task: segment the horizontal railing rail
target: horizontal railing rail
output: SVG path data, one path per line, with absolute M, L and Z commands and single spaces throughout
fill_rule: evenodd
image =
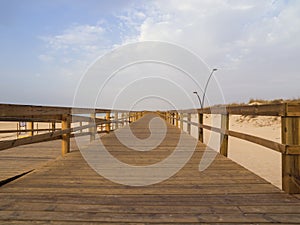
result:
M 103 133 L 107 133 L 122 126 L 134 121 L 142 116 L 142 112 L 129 112 L 125 110 L 94 109 L 86 108 L 57 107 L 49 106 L 13 105 L 15 104 L 0 104 L 0 121 L 5 122 L 21 122 L 26 125 L 22 127 L 18 124 L 17 129 L 0 129 L 0 134 L 6 134 L 16 133 L 17 138 L 10 140 L 6 140 L 0 141 L 0 151 L 18 146 L 59 139 L 62 139 L 62 156 L 70 151 L 70 138 L 75 136 L 88 135 L 91 137 L 91 141 L 95 139 L 95 134 Z M 40 123 L 49 123 L 49 128 L 35 128 L 34 125 Z M 98 118 L 97 114 L 102 114 L 102 118 Z M 60 124 L 60 128 L 56 128 L 57 124 Z M 38 132 L 43 132 L 39 134 Z
M 224 106 L 224 105 L 201 109 L 175 110 L 159 112 L 159 115 L 172 124 L 183 129 L 183 124 L 186 124 L 186 132 L 191 134 L 191 126 L 196 126 L 198 129 L 198 138 L 202 143 L 204 139 L 204 134 L 203 129 L 218 133 L 221 135 L 220 142 L 220 154 L 221 154 L 227 157 L 228 153 L 228 137 L 235 137 L 273 150 L 282 153 L 282 186 L 283 190 L 289 193 L 300 193 L 300 104 L 296 103 L 282 103 L 280 104 L 252 105 Z M 229 125 L 230 115 L 253 116 L 273 116 L 281 118 L 281 130 L 282 142 L 280 143 L 276 142 L 257 136 L 230 130 Z M 207 114 L 221 115 L 220 127 L 214 127 L 204 123 L 203 116 Z M 191 121 L 191 114 L 197 114 L 198 122 Z
M 183 129 L 183 124 L 186 124 L 186 130 L 190 135 L 191 131 L 191 125 L 197 127 L 199 141 L 203 142 L 204 138 L 204 129 L 213 132 L 220 133 L 220 153 L 226 157 L 228 154 L 228 137 L 234 137 L 260 145 L 281 153 L 282 155 L 282 184 L 283 190 L 289 193 L 300 193 L 300 104 L 295 104 L 284 103 L 280 104 L 257 105 L 225 106 L 217 106 L 201 109 L 197 109 L 161 111 L 157 111 L 158 114 L 172 124 Z M 70 138 L 76 135 L 89 135 L 91 141 L 94 140 L 97 133 L 106 133 L 139 119 L 146 111 L 130 112 L 123 110 L 95 109 L 62 107 L 0 104 L 0 121 L 24 122 L 29 125 L 23 129 L 16 129 L 16 132 L 26 132 L 29 136 L 10 140 L 0 141 L 0 150 L 16 147 L 22 145 L 51 140 L 62 139 L 62 154 L 64 155 L 70 151 Z M 281 118 L 281 130 L 282 142 L 280 143 L 252 135 L 230 130 L 229 125 L 230 115 L 257 116 L 275 116 Z M 204 114 L 215 114 L 221 116 L 220 127 L 214 127 L 204 123 Z M 49 129 L 39 129 L 34 127 L 34 123 L 49 123 Z M 198 122 L 194 122 L 190 119 L 192 114 L 198 114 Z M 12 129 L 0 130 L 0 134 L 5 133 L 13 133 Z M 35 132 L 47 132 L 40 134 L 35 134 Z M 57 124 L 61 124 L 58 129 Z M 101 119 L 98 115 L 101 114 Z

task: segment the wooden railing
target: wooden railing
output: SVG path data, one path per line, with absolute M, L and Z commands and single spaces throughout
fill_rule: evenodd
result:
M 0 104 L 0 121 L 11 122 L 26 122 L 28 125 L 26 129 L 21 132 L 27 132 L 26 137 L 18 138 L 11 140 L 0 141 L 0 150 L 3 150 L 23 145 L 58 139 L 62 139 L 62 156 L 70 151 L 70 138 L 75 135 L 90 135 L 92 141 L 93 139 L 94 141 L 96 133 L 106 133 L 118 128 L 138 119 L 138 118 L 142 116 L 142 112 L 134 112 L 99 109 L 72 108 L 68 107 L 58 107 L 40 106 L 22 105 Z M 51 123 L 51 128 L 47 129 L 34 129 L 34 123 Z M 4 130 L 0 129 L 0 133 L 17 133 L 21 131 L 19 129 L 13 130 L 14 129 Z M 98 118 L 99 114 L 105 115 L 105 118 Z M 56 128 L 59 123 L 61 128 Z M 44 132 L 41 134 L 35 134 L 38 132 Z M 78 122 L 80 126 L 75 126 Z
M 198 129 L 198 139 L 203 143 L 204 129 L 221 134 L 220 153 L 226 157 L 228 154 L 228 137 L 230 136 L 252 142 L 281 153 L 282 155 L 282 186 L 283 190 L 289 193 L 300 193 L 300 104 L 285 104 L 258 105 L 246 106 L 234 106 L 228 107 L 222 106 L 193 110 L 182 110 L 161 112 L 157 112 L 169 122 L 174 125 L 183 129 L 183 123 L 187 124 L 186 131 L 191 134 L 191 126 L 196 126 Z M 0 141 L 0 150 L 11 148 L 22 145 L 58 139 L 62 139 L 62 156 L 70 151 L 70 138 L 75 135 L 90 135 L 91 141 L 95 139 L 96 133 L 108 132 L 138 119 L 146 112 L 113 111 L 104 109 L 94 109 L 59 107 L 2 104 L 1 104 L 0 105 L 0 121 L 26 122 L 30 123 L 26 132 L 28 132 L 28 137 L 11 140 Z M 271 116 L 276 116 L 281 117 L 281 128 L 282 142 L 278 143 L 263 138 L 248 134 L 233 131 L 229 129 L 229 123 L 230 115 Z M 217 114 L 221 115 L 221 127 L 214 127 L 203 123 L 203 114 Z M 51 129 L 34 129 L 34 123 L 51 123 Z M 198 114 L 198 122 L 191 121 L 191 114 Z M 14 130 L 1 130 L 1 133 L 10 133 Z M 99 114 L 105 114 L 105 117 L 99 118 Z M 47 133 L 35 134 L 36 131 Z M 58 129 L 55 124 L 61 124 Z M 75 126 L 78 122 L 80 126 Z
M 300 104 L 293 104 L 284 103 L 280 104 L 255 105 L 235 106 L 218 106 L 209 108 L 194 110 L 183 110 L 175 111 L 159 112 L 161 116 L 165 118 L 170 123 L 183 129 L 183 124 L 186 123 L 186 132 L 191 133 L 191 126 L 196 126 L 198 129 L 198 138 L 202 143 L 204 134 L 203 129 L 206 129 L 215 132 L 220 133 L 220 154 L 221 154 L 227 157 L 228 153 L 228 137 L 230 136 L 254 143 L 268 148 L 281 153 L 282 155 L 282 189 L 289 193 L 300 193 Z M 229 123 L 230 115 L 257 116 L 274 116 L 281 117 L 281 143 L 276 142 L 260 137 L 235 131 L 229 130 Z M 220 127 L 213 127 L 203 123 L 203 114 L 217 114 L 221 115 L 221 120 Z M 198 122 L 191 122 L 191 115 L 196 113 L 198 114 Z

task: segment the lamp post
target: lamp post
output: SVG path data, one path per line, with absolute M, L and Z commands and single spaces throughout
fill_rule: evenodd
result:
M 204 105 L 205 97 L 208 85 L 211 78 L 214 72 L 218 70 L 215 67 L 211 72 L 205 85 L 204 92 L 203 91 L 202 101 L 197 91 L 192 92 L 197 95 L 201 109 L 203 109 Z M 198 140 L 203 143 L 204 139 L 203 138 L 203 126 L 202 128 L 203 122 L 203 113 L 201 112 L 202 113 L 198 113 L 198 123 L 200 126 L 198 128 Z
M 202 104 L 201 99 L 197 91 L 192 92 L 197 95 L 199 102 L 201 108 L 202 108 Z
M 208 85 L 211 78 L 214 72 L 218 70 L 215 68 L 213 69 L 212 70 L 205 85 L 204 92 L 203 90 L 202 101 L 200 98 L 200 96 L 199 96 L 197 91 L 192 92 L 197 95 L 201 109 L 203 109 L 204 105 L 205 97 Z

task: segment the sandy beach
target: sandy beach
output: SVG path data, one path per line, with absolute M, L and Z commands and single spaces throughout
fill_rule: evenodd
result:
M 266 148 L 246 141 L 231 137 L 229 137 L 229 147 L 228 154 L 229 158 L 241 165 L 250 170 L 279 188 L 281 188 L 281 154 L 272 150 Z M 281 122 L 279 117 L 263 116 L 258 116 L 253 118 L 241 116 L 231 115 L 229 125 L 231 130 L 253 135 L 281 143 Z M 210 131 L 204 130 L 204 142 L 214 149 L 218 149 L 219 145 L 211 139 L 219 140 L 219 135 L 214 133 L 211 134 Z M 212 120 L 210 115 L 205 115 L 204 120 L 204 124 L 211 125 Z M 216 127 L 219 124 L 220 116 L 213 116 L 213 122 Z M 191 132 L 191 136 L 197 137 L 197 128 L 192 125 Z M 192 122 L 198 122 L 197 115 L 192 115 Z M 183 129 L 187 129 L 185 125 Z

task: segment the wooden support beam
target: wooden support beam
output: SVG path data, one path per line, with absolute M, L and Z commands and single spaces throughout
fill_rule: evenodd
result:
M 118 121 L 119 123 L 118 119 L 119 120 L 118 116 L 118 112 L 115 112 L 114 115 L 116 123 L 115 124 L 115 129 L 118 129 L 119 128 L 119 124 Z
M 221 115 L 221 127 L 222 133 L 220 135 L 220 154 L 227 157 L 228 155 L 228 134 L 227 136 L 226 132 L 229 128 L 229 114 L 224 114 L 226 115 Z
M 91 142 L 95 140 L 97 127 L 96 126 L 96 121 L 95 122 L 96 117 L 96 113 L 95 112 L 90 114 L 91 121 L 88 123 L 91 125 L 95 125 L 95 126 L 93 126 L 89 128 L 90 136 L 90 140 Z
M 65 154 L 70 152 L 70 133 L 65 133 L 67 134 L 62 134 L 62 156 L 66 155 Z M 70 129 L 71 127 L 70 119 L 71 121 L 71 119 L 69 115 L 68 114 L 64 114 L 62 117 L 61 128 L 62 126 L 62 131 L 66 129 Z
M 106 115 L 106 119 L 108 123 L 106 123 L 106 132 L 108 132 L 109 134 L 110 130 L 110 122 L 109 124 L 110 118 L 110 112 L 107 112 Z
M 175 125 L 175 113 L 172 113 L 172 125 Z
M 198 126 L 198 140 L 203 143 L 204 139 L 204 135 L 203 128 L 200 126 Z M 199 125 L 203 125 L 203 115 L 202 113 L 198 113 L 198 123 Z
M 54 122 L 52 122 L 52 132 L 55 132 L 56 128 L 56 123 Z
M 175 115 L 176 119 L 175 120 L 175 125 L 178 129 L 179 126 L 179 123 L 178 118 L 179 120 L 179 115 L 176 111 Z
M 180 113 L 180 129 L 183 130 L 183 120 L 184 114 L 182 113 Z
M 187 122 L 188 120 L 187 127 L 187 133 L 190 134 L 191 134 L 191 113 L 188 113 L 187 116 Z
M 83 121 L 79 122 L 81 128 L 83 126 L 83 122 L 81 122 Z M 84 131 L 80 130 L 80 134 L 81 133 Z
M 282 189 L 286 192 L 292 194 L 300 193 L 300 155 L 298 154 L 293 155 L 289 154 L 282 154 Z M 289 145 L 300 145 L 300 116 L 284 116 L 281 118 L 282 126 L 282 143 Z
M 33 136 L 34 134 L 34 122 L 27 122 L 27 126 L 28 128 L 26 129 L 30 130 L 28 133 L 29 136 Z

